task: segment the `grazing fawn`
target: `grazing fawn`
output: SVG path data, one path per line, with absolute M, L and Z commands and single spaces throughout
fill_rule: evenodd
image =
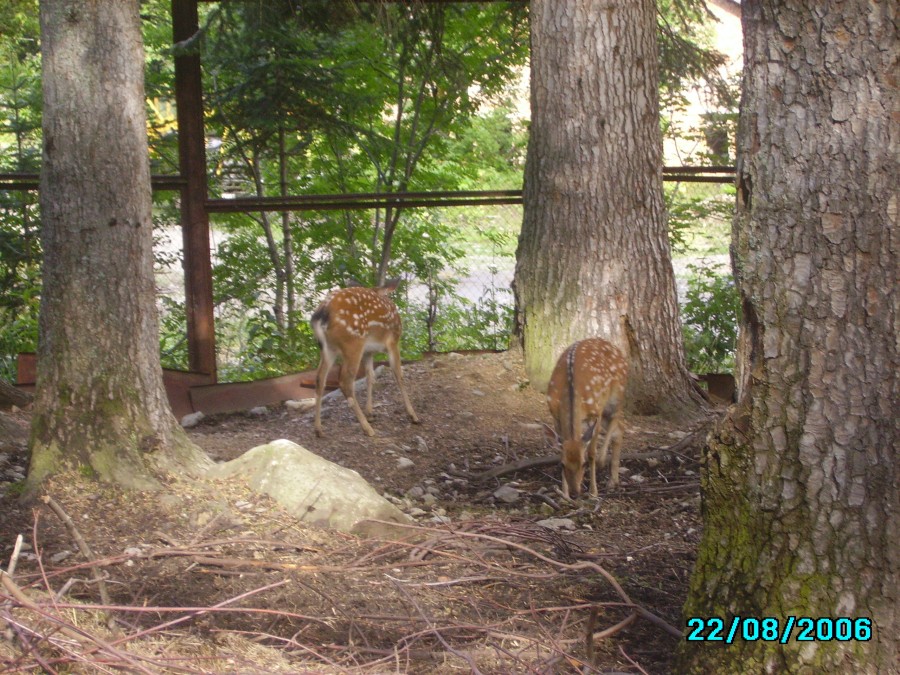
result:
M 365 360 L 367 387 L 366 414 L 371 416 L 373 409 L 373 386 L 374 376 L 373 353 L 386 352 L 410 419 L 415 423 L 419 422 L 405 390 L 402 375 L 399 348 L 399 342 L 402 330 L 401 320 L 396 307 L 389 297 L 399 284 L 398 278 L 374 288 L 354 287 L 339 289 L 330 293 L 311 316 L 311 325 L 321 351 L 316 381 L 315 418 L 314 424 L 316 435 L 324 436 L 320 421 L 321 401 L 328 372 L 338 355 L 342 357 L 340 388 L 367 435 L 374 436 L 374 432 L 355 398 L 354 381 L 362 360 Z
M 562 492 L 565 497 L 579 496 L 586 465 L 585 446 L 588 442 L 587 459 L 590 464 L 590 494 L 597 497 L 596 470 L 596 449 L 603 427 L 607 428 L 600 455 L 600 465 L 605 465 L 608 447 L 612 444 L 609 486 L 617 486 L 622 437 L 621 416 L 628 371 L 628 364 L 621 351 L 607 341 L 597 338 L 588 338 L 572 344 L 559 358 L 551 376 L 547 393 L 548 406 L 554 419 L 557 434 L 562 440 Z M 582 433 L 584 423 L 588 428 Z

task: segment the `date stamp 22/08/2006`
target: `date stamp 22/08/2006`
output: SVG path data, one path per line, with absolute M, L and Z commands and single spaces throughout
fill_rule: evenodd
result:
M 778 642 L 785 645 L 792 637 L 799 642 L 812 641 L 871 641 L 873 628 L 872 619 L 865 617 L 850 618 L 846 617 L 833 618 L 829 617 L 799 617 L 790 615 L 781 619 L 773 617 L 749 617 L 735 616 L 728 620 L 717 617 L 692 617 L 687 620 L 685 639 L 690 642 L 722 642 L 732 645 L 737 639 L 749 642 L 760 641 Z

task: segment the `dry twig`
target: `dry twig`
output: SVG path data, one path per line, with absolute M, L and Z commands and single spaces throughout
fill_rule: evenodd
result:
M 72 520 L 60 505 L 49 495 L 44 495 L 39 499 L 52 510 L 63 523 L 75 541 L 82 554 L 88 562 L 92 575 L 97 583 L 98 589 L 102 603 L 106 605 L 112 604 L 106 584 L 103 575 L 100 571 L 95 563 L 95 557 L 91 549 Z

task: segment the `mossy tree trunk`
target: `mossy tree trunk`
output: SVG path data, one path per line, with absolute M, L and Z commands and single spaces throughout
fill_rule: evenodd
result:
M 630 407 L 644 413 L 678 413 L 695 410 L 701 404 L 686 369 L 662 188 L 662 142 L 658 110 L 655 3 L 650 0 L 632 3 L 598 3 L 585 0 L 536 0 L 531 3 L 532 52 L 531 73 L 532 118 L 524 184 L 525 208 L 514 283 L 518 333 L 523 345 L 527 372 L 533 385 L 544 391 L 559 354 L 573 341 L 592 335 L 611 340 L 628 355 L 631 371 L 628 398 Z
M 898 46 L 892 3 L 844 2 L 808 3 L 755 0 L 743 3 L 746 66 L 739 136 L 738 209 L 734 223 L 733 259 L 745 310 L 738 355 L 739 401 L 712 437 L 704 457 L 703 498 L 704 532 L 685 615 L 773 617 L 785 624 L 789 617 L 869 617 L 873 624 L 871 641 L 738 641 L 730 646 L 683 642 L 679 673 L 888 673 L 897 668 L 900 523 L 896 448 L 900 445 L 898 418 L 898 351 L 897 234 L 900 139 L 896 82 Z
M 43 111 L 44 151 L 41 184 L 44 258 L 36 396 L 31 441 L 32 456 L 28 484 L 34 490 L 45 476 L 70 466 L 131 487 L 156 486 L 159 468 L 202 466 L 206 458 L 186 437 L 170 411 L 162 381 L 152 255 L 151 199 L 143 82 L 143 56 L 137 0 L 102 2 L 48 0 L 41 3 L 44 106 Z

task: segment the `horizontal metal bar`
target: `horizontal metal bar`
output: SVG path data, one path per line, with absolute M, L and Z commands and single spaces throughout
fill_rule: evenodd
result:
M 710 166 L 706 167 L 696 166 L 674 166 L 672 167 L 663 167 L 663 173 L 673 173 L 690 174 L 697 173 L 701 174 L 706 173 L 710 173 L 735 174 L 736 170 L 734 166 Z
M 187 186 L 187 181 L 186 177 L 178 175 L 155 175 L 151 177 L 151 184 L 154 190 L 164 191 L 171 190 L 179 190 Z
M 467 196 L 442 198 L 440 193 L 431 193 L 431 196 L 411 197 L 402 194 L 380 195 L 372 195 L 361 199 L 354 195 L 349 195 L 351 199 L 332 200 L 329 195 L 311 195 L 299 197 L 290 197 L 222 199 L 207 200 L 205 204 L 207 211 L 211 213 L 225 213 L 271 211 L 348 210 L 383 208 L 391 207 L 398 208 L 429 208 L 509 204 L 522 204 L 521 191 L 510 191 L 509 196 L 488 196 L 482 197 L 477 193 L 471 193 Z
M 300 195 L 284 198 L 258 198 L 212 199 L 206 201 L 206 208 L 210 212 L 321 210 L 384 208 L 388 206 L 429 207 L 475 205 L 513 204 L 522 203 L 522 190 L 503 190 L 499 191 L 466 191 L 344 194 L 322 195 Z M 669 182 L 719 183 L 728 184 L 734 181 L 734 167 L 714 166 L 710 167 L 663 167 L 663 180 Z M 0 173 L 0 191 L 37 191 L 40 186 L 39 175 L 35 173 Z M 179 190 L 186 186 L 186 178 L 179 175 L 155 175 L 151 177 L 152 189 L 159 191 Z
M 40 189 L 40 176 L 36 173 L 0 173 L 0 190 L 13 191 L 36 191 Z M 152 188 L 159 191 L 178 190 L 187 185 L 186 178 L 179 175 L 153 175 L 151 179 Z
M 5 191 L 16 191 L 25 192 L 38 190 L 39 186 L 35 182 L 35 184 L 23 182 L 4 182 L 0 181 L 0 190 Z
M 704 183 L 709 183 L 732 184 L 735 180 L 734 176 L 725 175 L 721 176 L 705 176 L 690 174 L 681 175 L 677 174 L 664 174 L 663 180 L 667 182 L 681 182 Z

